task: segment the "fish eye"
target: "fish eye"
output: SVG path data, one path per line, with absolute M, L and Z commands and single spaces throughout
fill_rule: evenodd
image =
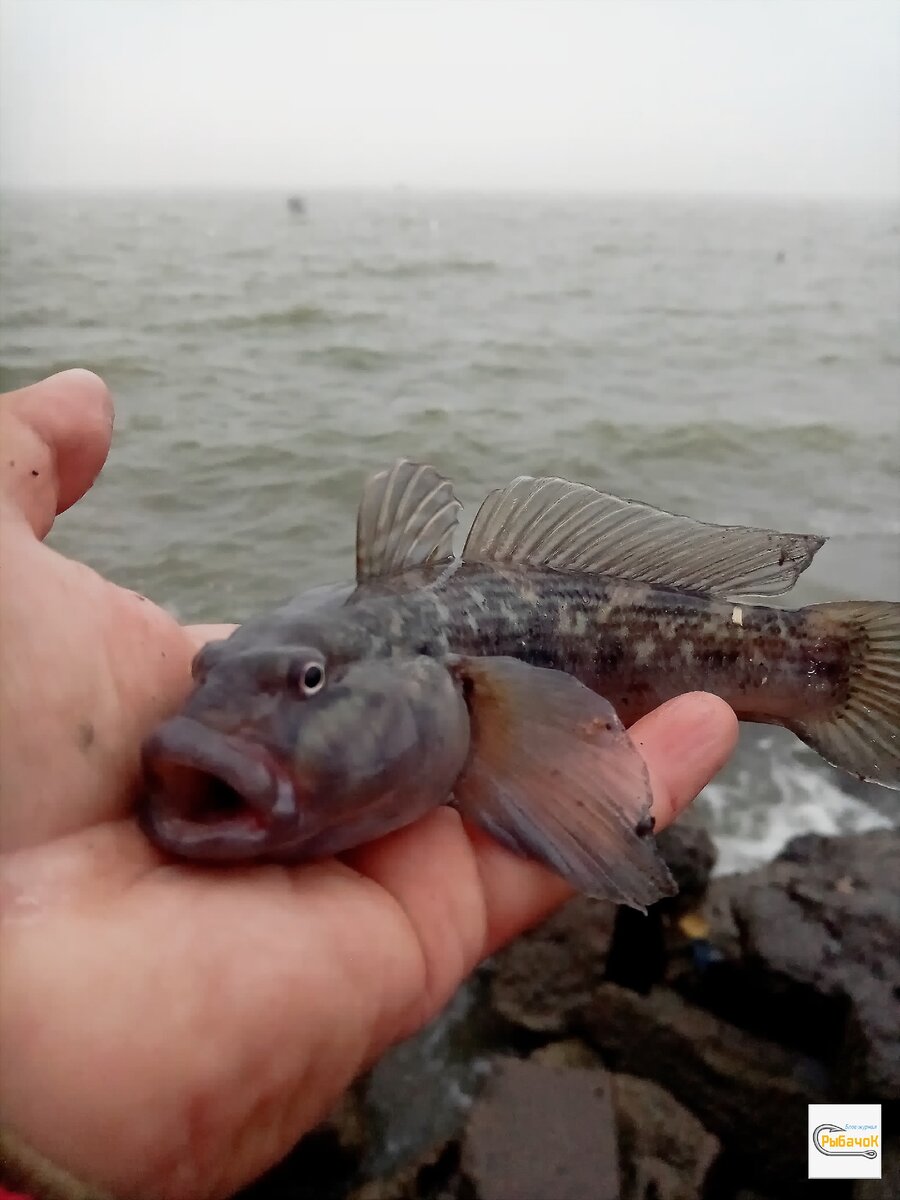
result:
M 293 665 L 289 673 L 289 682 L 294 690 L 307 697 L 317 694 L 325 685 L 325 669 L 323 663 L 306 661 Z
M 310 664 L 306 668 L 303 674 L 302 681 L 302 687 L 305 694 L 310 695 L 314 694 L 320 690 L 324 686 L 325 678 L 325 673 L 323 667 L 318 664 Z

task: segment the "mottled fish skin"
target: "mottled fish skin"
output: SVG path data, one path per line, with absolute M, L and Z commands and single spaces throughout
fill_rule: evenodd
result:
M 779 724 L 797 714 L 824 710 L 844 697 L 848 684 L 848 640 L 812 611 L 775 609 L 596 575 L 579 575 L 516 565 L 455 564 L 450 568 L 418 568 L 392 580 L 362 586 L 339 608 L 317 613 L 316 623 L 294 618 L 290 605 L 244 627 L 236 636 L 247 644 L 319 644 L 336 664 L 361 657 L 416 653 L 442 658 L 454 654 L 515 657 L 532 665 L 563 670 L 611 701 L 626 726 L 676 695 L 695 689 L 715 693 L 732 706 L 740 719 Z

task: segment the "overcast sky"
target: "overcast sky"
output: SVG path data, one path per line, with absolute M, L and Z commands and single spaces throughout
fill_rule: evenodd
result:
M 900 0 L 228 0 L 0 0 L 0 183 L 17 186 L 228 186 L 298 188 L 347 185 L 853 194 L 900 193 Z

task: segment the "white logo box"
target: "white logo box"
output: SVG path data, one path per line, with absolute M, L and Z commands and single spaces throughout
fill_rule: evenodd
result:
M 809 1179 L 882 1179 L 882 1106 L 878 1104 L 809 1104 L 808 1143 Z

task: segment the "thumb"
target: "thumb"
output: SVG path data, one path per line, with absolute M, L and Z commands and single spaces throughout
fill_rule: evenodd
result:
M 55 516 L 75 504 L 90 488 L 107 458 L 113 427 L 113 404 L 107 387 L 100 378 L 87 370 L 71 369 L 0 397 L 0 482 L 5 498 L 19 509 L 40 539 L 48 534 Z

